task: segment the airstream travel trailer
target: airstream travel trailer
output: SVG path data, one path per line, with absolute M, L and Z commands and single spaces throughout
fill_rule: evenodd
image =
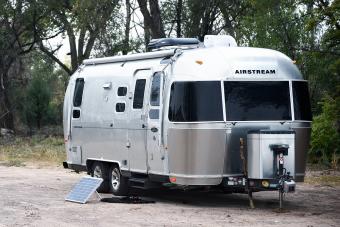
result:
M 231 192 L 250 192 L 264 190 L 279 190 L 280 194 L 295 190 L 295 182 L 304 181 L 306 157 L 310 136 L 311 116 L 307 83 L 291 60 L 283 54 L 273 50 L 256 48 L 237 47 L 234 39 L 229 36 L 206 36 L 203 44 L 195 39 L 167 39 L 153 40 L 148 47 L 152 51 L 145 53 L 85 60 L 70 79 L 64 102 L 64 130 L 67 158 L 64 166 L 77 170 L 85 170 L 91 175 L 105 179 L 99 190 L 110 190 L 116 195 L 125 195 L 131 187 L 136 186 L 145 188 L 165 184 L 175 186 L 194 187 L 203 186 L 219 187 Z

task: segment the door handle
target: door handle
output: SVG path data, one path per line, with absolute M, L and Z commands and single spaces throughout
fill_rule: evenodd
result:
M 144 124 L 142 124 L 142 128 L 146 128 L 146 125 Z
M 154 127 L 152 127 L 151 130 L 153 132 L 158 132 L 158 128 Z

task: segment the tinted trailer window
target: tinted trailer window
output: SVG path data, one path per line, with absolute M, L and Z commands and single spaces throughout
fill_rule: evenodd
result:
M 294 114 L 296 120 L 305 120 L 310 121 L 312 120 L 311 107 L 309 96 L 308 84 L 304 81 L 293 81 L 292 85 L 293 85 Z
M 80 107 L 82 102 L 83 91 L 84 87 L 84 79 L 80 78 L 79 77 L 76 81 L 76 83 L 74 93 L 73 103 L 74 107 Z
M 226 81 L 224 84 L 227 121 L 255 121 L 284 120 L 291 120 L 290 96 L 289 87 L 289 81 L 262 81 L 258 82 L 252 81 Z
M 196 81 L 194 82 L 174 82 L 171 87 L 170 99 L 169 112 L 168 116 L 170 121 L 179 122 L 185 122 L 208 121 L 223 121 L 222 95 L 221 92 L 221 82 L 217 81 Z

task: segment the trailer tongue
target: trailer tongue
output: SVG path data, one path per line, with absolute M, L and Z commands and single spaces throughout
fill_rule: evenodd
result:
M 295 132 L 290 130 L 284 131 L 262 130 L 255 131 L 249 131 L 247 137 L 247 158 L 245 158 L 244 151 L 244 141 L 242 137 L 240 140 L 240 154 L 243 165 L 243 170 L 245 179 L 242 180 L 236 179 L 236 185 L 240 184 L 245 186 L 245 190 L 247 191 L 249 196 L 250 206 L 254 208 L 252 197 L 252 192 L 263 190 L 278 190 L 279 194 L 279 198 L 280 210 L 283 206 L 283 194 L 288 193 L 295 192 L 295 183 L 293 179 L 295 172 Z M 235 181 L 228 181 L 227 185 L 235 185 Z

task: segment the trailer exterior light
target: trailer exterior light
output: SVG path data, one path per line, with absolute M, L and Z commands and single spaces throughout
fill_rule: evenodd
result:
M 202 63 L 204 62 L 200 60 L 196 60 L 195 62 L 200 65 L 204 64 Z
M 266 180 L 264 180 L 261 182 L 263 187 L 269 187 L 269 182 Z
M 171 177 L 169 178 L 171 183 L 176 183 L 176 177 Z

